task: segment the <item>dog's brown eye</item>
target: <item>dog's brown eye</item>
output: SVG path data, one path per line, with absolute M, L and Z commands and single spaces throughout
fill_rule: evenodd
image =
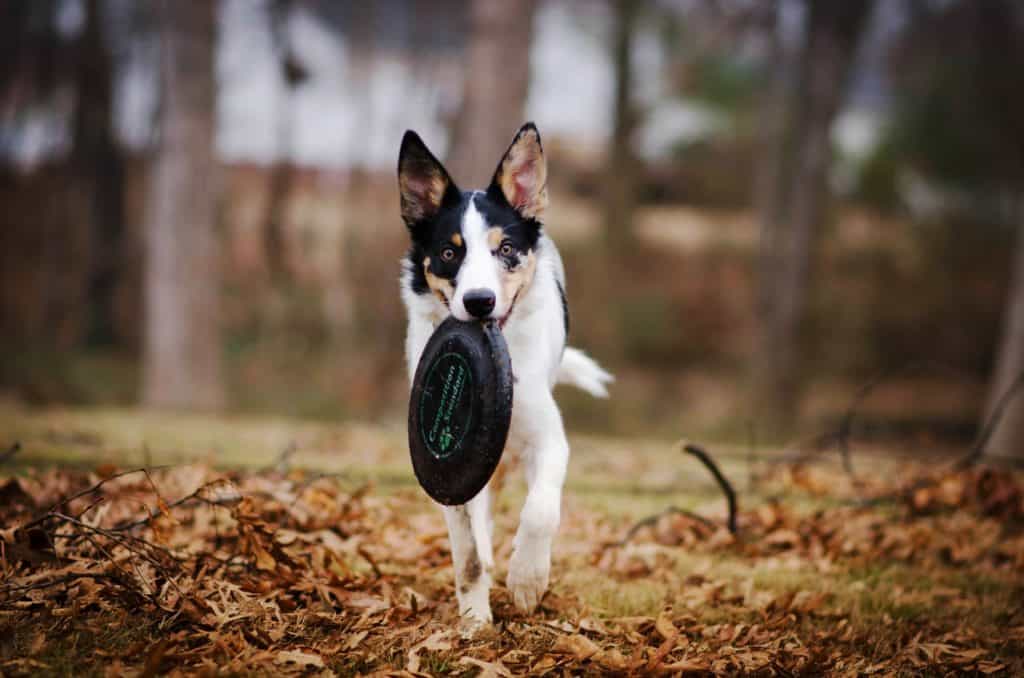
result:
M 505 241 L 501 245 L 499 249 L 500 255 L 507 257 L 513 255 L 513 247 L 509 242 Z
M 455 252 L 453 248 L 449 247 L 446 247 L 442 249 L 440 254 L 442 261 L 451 262 L 455 257 Z

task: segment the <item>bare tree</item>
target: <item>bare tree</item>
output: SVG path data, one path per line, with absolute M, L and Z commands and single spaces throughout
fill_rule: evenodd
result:
M 1002 416 L 989 441 L 986 449 L 990 455 L 1024 459 L 1024 389 L 1017 382 L 1024 374 L 1024 215 L 1021 215 L 1011 286 L 1008 294 L 1003 331 L 986 409 L 986 418 L 992 417 L 1001 400 L 1008 397 Z
M 86 214 L 76 216 L 90 226 L 91 236 L 90 250 L 92 262 L 89 285 L 89 297 L 92 307 L 91 338 L 112 339 L 115 332 L 114 297 L 122 262 L 123 206 L 123 164 L 113 127 L 113 63 L 100 0 L 88 0 L 85 4 L 85 26 L 80 40 L 77 79 L 78 92 L 73 124 L 73 139 L 72 162 L 83 200 L 87 204 Z
M 613 109 L 613 129 L 609 142 L 606 174 L 604 183 L 605 233 L 606 241 L 612 251 L 621 251 L 622 247 L 629 244 L 632 231 L 632 219 L 635 207 L 636 161 L 634 150 L 634 135 L 637 124 L 637 113 L 633 99 L 632 54 L 639 10 L 639 5 L 631 0 L 613 0 L 613 59 L 615 87 Z
M 1020 187 L 1024 177 L 1024 96 L 1019 85 L 1019 75 L 1024 65 L 1024 9 L 1015 0 L 993 0 L 975 5 L 984 37 L 980 42 L 979 73 L 975 80 L 990 116 L 989 125 L 997 129 L 1002 158 L 1004 181 L 1016 195 L 1017 244 L 1012 266 L 1010 287 L 1007 294 L 1002 333 L 984 415 L 986 421 L 992 418 L 1001 402 L 1004 408 L 986 448 L 988 454 L 1024 460 L 1024 385 L 1019 383 L 1024 377 L 1024 196 L 1020 196 Z
M 294 181 L 295 171 L 291 155 L 294 149 L 294 130 L 295 126 L 294 103 L 295 90 L 309 78 L 308 71 L 296 55 L 289 31 L 288 24 L 294 5 L 294 0 L 273 0 L 268 7 L 272 38 L 278 55 L 285 91 L 278 97 L 277 130 L 277 158 L 270 174 L 264 229 L 264 244 L 269 272 L 276 283 L 285 282 L 288 277 L 288 256 L 285 223 L 287 207 Z
M 530 49 L 536 0 L 509 1 L 505 0 L 472 0 L 467 64 L 462 106 L 455 126 L 448 165 L 457 183 L 466 187 L 487 185 L 492 176 L 497 164 L 511 137 L 524 121 L 524 108 L 528 91 L 530 71 Z
M 210 408 L 222 405 L 219 317 L 220 276 L 218 240 L 214 231 L 215 212 L 214 109 L 214 50 L 216 31 L 216 3 L 212 0 L 163 0 L 159 3 L 162 111 L 160 144 L 155 159 L 149 192 L 145 230 L 145 327 L 142 396 L 147 405 L 180 408 Z
M 761 336 L 755 371 L 759 415 L 778 431 L 790 428 L 796 412 L 800 367 L 800 329 L 807 304 L 811 262 L 816 236 L 825 215 L 828 171 L 831 157 L 830 129 L 843 98 L 847 76 L 860 35 L 874 0 L 806 0 L 805 36 L 797 65 L 798 70 L 795 88 L 781 82 L 776 91 L 787 99 L 768 115 L 785 115 L 784 124 L 768 123 L 766 132 L 782 135 L 780 139 L 765 146 L 772 150 L 765 154 L 761 180 Z

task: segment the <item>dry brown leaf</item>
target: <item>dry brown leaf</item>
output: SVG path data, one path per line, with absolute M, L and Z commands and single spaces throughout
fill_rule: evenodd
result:
M 663 640 L 670 638 L 677 638 L 679 633 L 678 629 L 676 627 L 665 611 L 664 611 L 656 618 L 654 627 Z
M 296 650 L 288 650 L 277 652 L 274 660 L 276 664 L 294 664 L 301 668 L 324 668 L 325 664 L 320 656 L 310 651 Z
M 462 656 L 457 664 L 473 666 L 482 669 L 477 678 L 509 678 L 513 675 L 500 661 L 492 662 L 488 662 L 468 656 Z
M 565 654 L 573 656 L 578 661 L 583 661 L 591 657 L 600 651 L 600 647 L 588 638 L 580 634 L 575 634 L 568 636 L 560 636 L 551 648 L 551 652 L 558 654 Z
M 675 634 L 671 635 L 664 640 L 653 655 L 649 659 L 647 665 L 647 671 L 652 672 L 657 670 L 668 655 L 675 647 L 678 636 L 678 630 Z
M 443 652 L 452 650 L 452 643 L 448 636 L 450 635 L 448 631 L 438 630 L 433 633 L 425 639 L 411 647 L 407 653 L 406 670 L 416 674 L 419 670 L 420 664 L 420 658 L 419 654 L 421 650 Z

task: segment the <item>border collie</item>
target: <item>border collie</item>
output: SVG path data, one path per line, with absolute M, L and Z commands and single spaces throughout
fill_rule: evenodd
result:
M 556 383 L 570 383 L 597 397 L 608 397 L 605 385 L 614 378 L 578 349 L 565 347 L 569 324 L 563 265 L 558 251 L 543 229 L 543 217 L 547 202 L 547 168 L 540 137 L 534 123 L 521 127 L 496 169 L 489 187 L 482 191 L 461 191 L 415 132 L 407 131 L 401 143 L 398 170 L 402 217 L 411 237 L 411 248 L 402 263 L 401 290 L 408 313 L 406 356 L 410 383 L 423 350 L 434 329 L 450 314 L 461 320 L 496 319 L 508 344 L 515 381 L 511 426 L 504 452 L 522 458 L 528 489 L 508 569 L 507 584 L 517 607 L 526 614 L 536 608 L 548 585 L 552 540 L 560 520 L 561 493 L 570 451 L 552 389 Z M 464 506 L 442 507 L 450 537 L 460 615 L 471 629 L 492 621 L 489 597 L 493 564 L 489 486 L 485 488 Z

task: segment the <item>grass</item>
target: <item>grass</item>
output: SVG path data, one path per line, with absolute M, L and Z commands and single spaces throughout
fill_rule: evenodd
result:
M 695 617 L 702 625 L 768 624 L 772 602 L 788 596 L 825 596 L 821 611 L 797 617 L 797 633 L 806 639 L 847 628 L 849 649 L 862 657 L 892 656 L 908 644 L 908 628 L 938 639 L 954 632 L 987 640 L 991 658 L 1022 668 L 1022 642 L 1002 640 L 1002 629 L 1024 625 L 1024 614 L 1017 603 L 1024 591 L 1021 573 L 995 568 L 981 569 L 934 560 L 906 561 L 886 557 L 820 561 L 790 553 L 752 557 L 741 547 L 720 549 L 667 545 L 640 538 L 621 549 L 619 555 L 639 568 L 636 573 L 599 562 L 594 550 L 600 539 L 621 536 L 633 521 L 673 505 L 719 519 L 726 513 L 720 491 L 699 462 L 666 441 L 576 436 L 560 540 L 556 543 L 551 597 L 578 601 L 556 613 L 564 619 L 654 617 L 667 608 Z M 259 469 L 274 465 L 293 443 L 292 466 L 341 475 L 339 482 L 352 488 L 370 481 L 376 493 L 411 497 L 424 512 L 432 510 L 419 493 L 408 464 L 404 429 L 395 421 L 372 425 L 349 422 L 334 424 L 265 417 L 151 413 L 127 409 L 27 409 L 7 404 L 0 406 L 0 447 L 19 440 L 23 448 L 13 459 L 19 472 L 41 465 L 124 466 L 207 462 L 219 467 Z M 0 645 L 0 660 L 17 657 L 44 662 L 52 675 L 93 675 L 78 668 L 82 657 L 107 652 L 120 657 L 151 632 L 137 623 L 112 623 L 100 633 L 76 628 L 74 619 L 53 619 L 49 628 L 18 627 Z M 756 508 L 771 499 L 800 515 L 844 506 L 841 475 L 823 464 L 823 477 L 781 482 L 777 473 L 749 489 L 747 450 L 717 445 L 712 452 L 739 492 L 742 507 Z M 523 495 L 522 483 L 512 482 L 498 500 L 496 522 L 498 561 L 495 582 L 504 581 L 509 543 Z M 384 570 L 433 601 L 450 596 L 451 565 L 411 575 L 392 563 L 381 563 Z M 357 675 L 382 668 L 403 669 L 407 658 L 401 650 L 383 646 L 377 657 L 335 658 L 328 665 L 340 675 Z M 432 675 L 462 675 L 468 671 L 455 652 L 424 652 L 420 670 Z M 882 456 L 860 460 L 860 467 L 884 475 L 901 463 Z M 38 657 L 31 649 L 39 632 L 51 639 Z M 353 558 L 350 569 L 365 572 L 368 564 Z

